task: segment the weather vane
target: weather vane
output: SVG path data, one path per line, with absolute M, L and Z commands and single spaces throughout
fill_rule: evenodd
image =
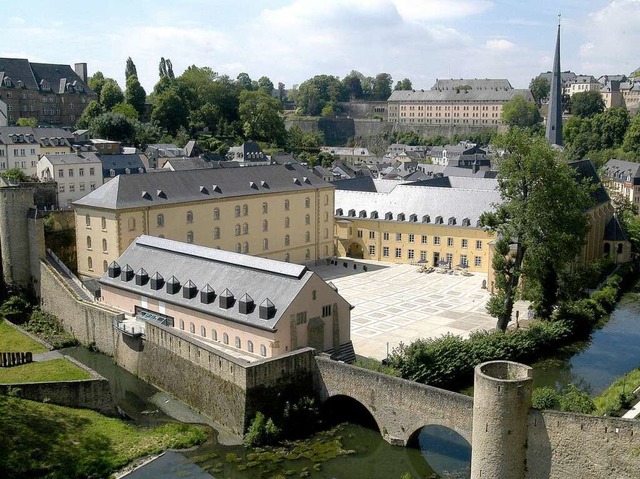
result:
M 561 21 L 561 13 L 558 13 L 558 24 L 560 27 Z

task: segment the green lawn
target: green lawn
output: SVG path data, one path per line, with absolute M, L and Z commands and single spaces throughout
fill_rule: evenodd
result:
M 27 382 L 43 382 L 88 379 L 92 377 L 88 372 L 68 360 L 64 358 L 61 358 L 43 362 L 35 362 L 18 366 L 0 368 L 0 384 L 9 384 Z
M 4 320 L 0 320 L 0 352 L 25 352 L 40 353 L 48 351 L 45 347 L 20 332 L 9 325 Z
M 609 415 L 618 415 L 622 410 L 627 408 L 625 399 L 631 399 L 633 390 L 640 386 L 640 367 L 631 371 L 626 375 L 616 379 L 613 383 L 594 400 L 597 409 L 596 413 L 600 415 L 604 414 Z
M 160 452 L 168 448 L 186 448 L 203 442 L 207 436 L 206 430 L 201 426 L 171 423 L 149 429 L 138 428 L 114 418 L 108 418 L 92 411 L 75 409 L 0 396 L 0 444 L 4 445 L 0 459 L 0 477 L 45 477 L 53 479 L 70 479 L 92 477 L 106 477 L 112 472 L 139 457 Z

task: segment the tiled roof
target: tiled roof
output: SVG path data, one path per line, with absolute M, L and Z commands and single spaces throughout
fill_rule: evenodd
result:
M 191 309 L 267 330 L 275 330 L 282 315 L 314 274 L 304 266 L 164 239 L 143 235 L 135 240 L 116 261 L 121 270 L 128 266 L 135 272 L 129 281 L 123 281 L 120 274 L 111 278 L 108 271 L 101 277 L 100 283 Z M 137 285 L 135 275 L 142 267 L 151 279 L 157 272 L 167 283 L 173 276 L 180 282 L 177 291 L 172 295 L 163 284 L 158 290 L 151 289 L 149 280 Z M 244 314 L 239 312 L 239 301 L 247 293 L 255 304 L 250 313 Z M 276 309 L 267 320 L 259 317 L 259 306 L 267 301 L 272 302 Z M 231 292 L 235 300 L 230 308 L 220 307 L 219 295 L 226 290 Z M 207 286 L 215 292 L 215 299 L 209 303 L 203 303 L 200 294 Z M 195 284 L 195 294 L 185 294 L 184 287 L 189 280 Z
M 333 186 L 299 165 L 270 165 L 247 168 L 230 168 L 178 171 L 160 171 L 154 174 L 134 175 L 120 175 L 73 203 L 78 206 L 86 206 L 111 209 L 123 209 L 137 207 L 148 207 L 196 201 L 210 201 L 217 198 L 239 197 L 269 193 L 313 190 L 317 188 L 333 188 Z

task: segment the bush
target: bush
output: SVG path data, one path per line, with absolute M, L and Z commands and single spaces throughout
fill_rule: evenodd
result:
M 595 405 L 592 399 L 586 392 L 580 392 L 575 385 L 570 384 L 560 399 L 560 407 L 561 411 L 589 414 L 596 410 Z
M 261 412 L 257 412 L 243 440 L 244 445 L 248 447 L 253 446 L 253 447 L 266 445 L 275 443 L 279 438 L 281 431 L 274 423 L 271 418 L 266 418 Z
M 70 334 L 64 331 L 58 319 L 53 315 L 36 308 L 31 314 L 28 322 L 23 325 L 23 328 L 51 345 L 55 349 L 60 349 L 66 347 L 77 345 L 78 341 Z
M 548 387 L 541 387 L 533 390 L 532 395 L 532 407 L 538 409 L 542 410 L 547 409 L 558 409 L 560 405 L 560 395 L 554 388 Z
M 10 296 L 0 307 L 0 315 L 1 315 L 13 323 L 18 324 L 22 324 L 28 319 L 30 314 L 31 314 L 32 308 L 31 304 L 20 296 Z

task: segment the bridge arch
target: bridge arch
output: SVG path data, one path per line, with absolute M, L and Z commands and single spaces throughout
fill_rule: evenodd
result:
M 453 474 L 457 477 L 470 477 L 472 447 L 470 441 L 461 434 L 453 429 L 444 425 L 428 424 L 418 429 L 412 433 L 407 441 L 407 447 L 419 449 L 421 455 L 438 475 L 446 475 Z
M 322 417 L 332 423 L 349 422 L 353 422 L 377 431 L 381 432 L 382 430 L 379 423 L 374 414 L 367 406 L 357 399 L 347 394 L 335 394 L 325 399 L 321 404 L 320 409 Z

